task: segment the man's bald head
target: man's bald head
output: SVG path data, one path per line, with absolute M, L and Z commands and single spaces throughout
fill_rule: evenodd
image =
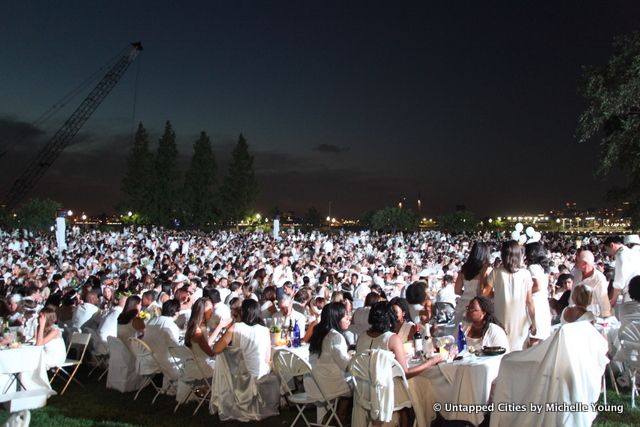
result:
M 583 274 L 588 273 L 592 271 L 594 266 L 595 260 L 594 256 L 592 252 L 588 250 L 584 250 L 579 253 L 577 257 L 576 264 L 578 268 Z

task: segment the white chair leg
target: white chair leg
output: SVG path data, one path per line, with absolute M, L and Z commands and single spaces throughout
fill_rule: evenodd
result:
M 604 373 L 602 379 L 602 385 L 603 399 L 604 405 L 607 405 L 607 399 L 606 380 L 606 373 Z
M 635 408 L 635 397 L 637 393 L 636 382 L 636 370 L 629 370 L 630 379 L 631 383 L 632 391 L 632 408 Z

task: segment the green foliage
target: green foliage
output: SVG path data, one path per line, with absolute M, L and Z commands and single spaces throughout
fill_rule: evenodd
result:
M 149 204 L 149 198 L 153 187 L 152 176 L 152 158 L 149 148 L 149 137 L 147 132 L 142 123 L 140 123 L 137 130 L 132 148 L 127 163 L 127 170 L 122 180 L 121 188 L 123 196 L 123 200 L 119 204 L 118 211 L 125 212 L 131 211 L 140 214 L 147 212 Z
M 149 206 L 148 216 L 151 222 L 158 225 L 168 225 L 175 216 L 178 210 L 178 192 L 180 175 L 177 166 L 177 155 L 176 136 L 170 122 L 166 121 L 164 133 L 159 142 L 157 153 L 154 158 L 154 169 L 153 173 L 154 179 L 154 183 L 151 200 Z
M 600 143 L 602 152 L 599 172 L 604 175 L 617 168 L 627 175 L 628 183 L 626 187 L 618 188 L 611 194 L 613 198 L 631 201 L 631 212 L 637 225 L 640 218 L 639 200 L 640 190 L 640 32 L 635 32 L 615 39 L 614 44 L 614 52 L 608 63 L 602 67 L 587 67 L 584 71 L 584 81 L 580 90 L 587 102 L 587 109 L 580 115 L 577 136 L 580 142 L 584 142 L 597 136 L 601 137 Z
M 305 222 L 309 225 L 316 226 L 316 227 L 320 225 L 322 220 L 319 212 L 316 207 L 312 206 L 307 211 L 304 217 Z
M 458 211 L 438 217 L 438 229 L 452 233 L 458 233 L 476 230 L 478 222 L 473 213 L 465 211 Z
M 391 232 L 412 230 L 416 229 L 418 224 L 416 216 L 414 212 L 408 209 L 404 209 L 397 207 L 389 207 L 376 211 L 371 218 L 371 228 L 378 231 Z
M 225 221 L 238 221 L 246 217 L 251 211 L 257 197 L 258 189 L 253 166 L 254 157 L 249 154 L 248 144 L 241 133 L 232 154 L 232 160 L 226 177 L 225 177 L 219 193 L 219 199 L 221 203 L 220 209 Z
M 19 207 L 15 216 L 9 218 L 11 226 L 18 228 L 25 228 L 31 231 L 47 231 L 55 222 L 56 211 L 61 208 L 62 204 L 48 199 L 43 200 L 34 198 Z
M 202 226 L 215 220 L 215 205 L 214 201 L 215 195 L 214 187 L 215 183 L 215 177 L 217 168 L 215 156 L 213 152 L 210 140 L 205 132 L 201 132 L 199 139 L 194 143 L 192 156 L 190 166 L 185 177 L 182 206 L 184 218 L 187 224 Z

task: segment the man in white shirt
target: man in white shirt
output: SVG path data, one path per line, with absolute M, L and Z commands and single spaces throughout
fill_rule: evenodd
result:
M 576 265 L 581 274 L 581 281 L 577 284 L 583 284 L 590 287 L 592 291 L 592 304 L 587 308 L 597 316 L 605 318 L 611 316 L 611 307 L 607 292 L 608 284 L 606 276 L 595 268 L 595 262 L 593 253 L 587 250 L 582 250 L 576 258 Z M 570 299 L 570 306 L 576 305 L 573 298 L 573 289 Z
M 98 327 L 97 331 L 102 343 L 106 345 L 108 336 L 117 337 L 117 320 L 119 316 L 122 312 L 127 298 L 125 295 L 120 295 L 118 299 L 118 304 L 110 309 L 108 313 L 103 317 Z
M 610 301 L 611 306 L 614 307 L 618 300 L 618 296 L 622 294 L 624 303 L 630 300 L 628 293 L 628 285 L 630 280 L 637 275 L 640 275 L 640 253 L 625 246 L 621 237 L 617 236 L 610 236 L 603 242 L 608 255 L 611 259 L 615 259 L 615 273 L 613 285 L 613 292 Z
M 453 280 L 453 276 L 447 274 L 443 278 L 443 286 L 438 292 L 436 298 L 436 302 L 444 302 L 452 304 L 455 308 L 456 305 L 457 297 L 455 293 Z
M 89 327 L 94 328 L 98 326 L 100 322 L 100 311 L 98 306 L 99 302 L 98 293 L 94 290 L 88 292 L 83 303 L 77 306 L 74 312 L 70 325 L 73 328 L 77 330 L 82 330 L 83 327 Z
M 363 280 L 356 286 L 355 284 L 358 280 L 358 275 L 354 273 L 351 277 L 351 285 L 354 290 L 353 295 L 353 304 L 354 310 L 364 306 L 365 298 L 371 291 L 369 285 L 371 280 Z M 371 277 L 365 276 L 369 279 Z
M 283 286 L 285 282 L 289 281 L 293 283 L 294 279 L 292 271 L 289 265 L 289 258 L 286 254 L 281 254 L 279 260 L 280 258 L 280 263 L 275 268 L 273 274 L 273 282 L 276 287 L 276 293 L 278 300 L 282 297 L 284 293 Z
M 283 296 L 279 303 L 280 311 L 273 315 L 274 323 L 288 328 L 291 324 L 292 328 L 297 320 L 300 331 L 301 340 L 304 337 L 306 328 L 306 317 L 297 311 L 293 310 L 292 304 L 294 303 L 290 296 Z

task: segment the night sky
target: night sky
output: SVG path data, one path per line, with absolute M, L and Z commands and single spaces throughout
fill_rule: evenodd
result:
M 273 2 L 77 1 L 4 1 L 0 6 L 0 149 L 8 151 L 1 159 L 0 189 L 7 189 L 30 157 L 41 147 L 84 98 L 79 97 L 44 127 L 31 123 L 131 42 L 141 40 L 145 48 L 128 72 L 39 184 L 32 195 L 50 197 L 75 210 L 94 214 L 113 211 L 131 142 L 132 124 L 142 121 L 150 133 L 154 149 L 167 119 L 176 130 L 183 171 L 189 161 L 192 145 L 201 129 L 211 135 L 222 176 L 240 131 L 244 134 L 254 155 L 260 193 L 257 207 L 265 213 L 275 206 L 301 214 L 314 205 L 326 216 L 331 202 L 333 216 L 356 216 L 368 210 L 396 204 L 405 196 L 409 206 L 421 194 L 425 217 L 447 212 L 462 204 L 479 215 L 524 214 L 559 208 L 569 199 L 584 208 L 604 205 L 603 197 L 616 178 L 595 179 L 599 153 L 598 141 L 580 145 L 573 136 L 584 103 L 577 91 L 582 65 L 605 63 L 610 55 L 612 36 L 640 29 L 640 1 L 508 2 L 371 2 Z M 138 91 L 134 114 L 136 76 Z

